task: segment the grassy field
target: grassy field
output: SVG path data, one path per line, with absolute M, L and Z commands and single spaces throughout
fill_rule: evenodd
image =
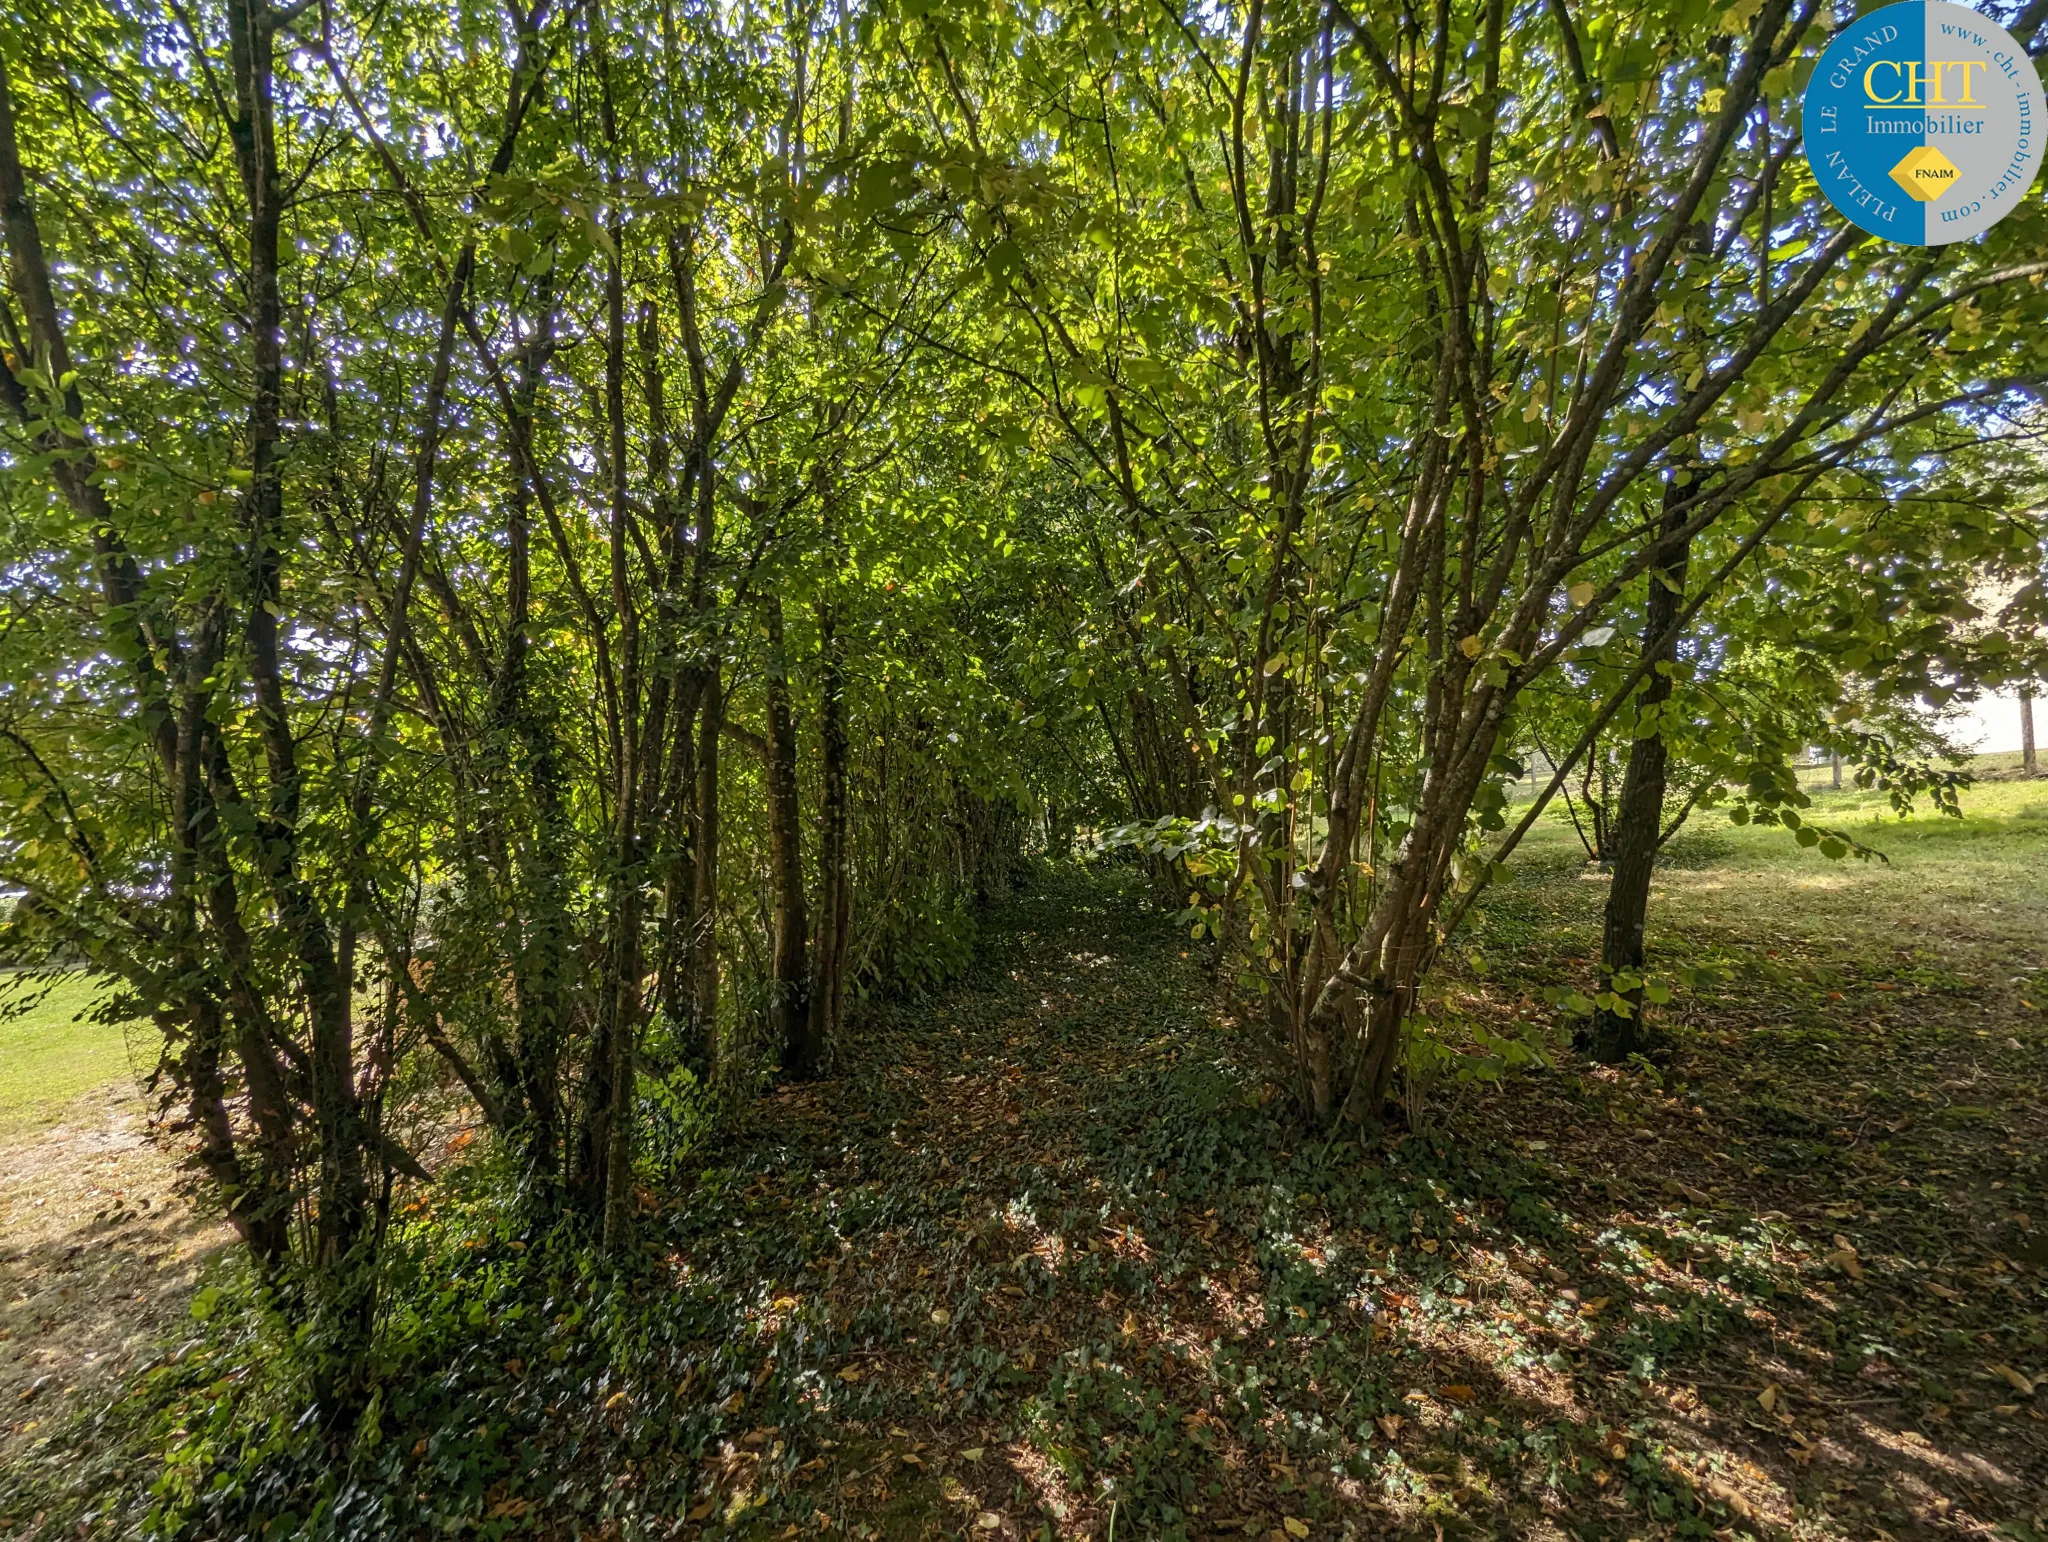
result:
M 1832 860 L 1797 844 L 1782 827 L 1735 826 L 1718 810 L 1697 811 L 1674 840 L 1655 881 L 1649 927 L 1651 949 L 1670 957 L 1706 945 L 1795 939 L 1804 947 L 1863 954 L 1883 940 L 1894 957 L 1929 948 L 1966 970 L 2040 970 L 2048 960 L 2048 779 L 1979 781 L 1961 794 L 1962 818 L 1938 814 L 1924 798 L 1914 813 L 1901 819 L 1881 792 L 1830 788 L 1825 766 L 1804 779 L 1813 804 L 1802 813 L 1806 822 L 1843 831 L 1881 856 Z M 1546 872 L 1584 862 L 1584 850 L 1562 807 L 1553 806 L 1523 844 L 1517 861 Z M 1605 875 L 1589 868 L 1577 875 L 1580 887 L 1605 894 Z M 1996 772 L 2018 756 L 1982 757 L 1973 769 Z M 1578 942 L 1597 947 L 1596 911 Z M 1559 906 L 1556 918 L 1569 922 L 1571 906 Z
M 24 1015 L 0 1017 L 0 1140 L 60 1122 L 79 1097 L 112 1083 L 133 1079 L 124 1026 L 100 1024 L 83 1015 L 103 990 L 102 983 L 83 973 L 56 982 Z M 18 1000 L 12 985 L 0 999 L 0 1006 L 12 1006 Z

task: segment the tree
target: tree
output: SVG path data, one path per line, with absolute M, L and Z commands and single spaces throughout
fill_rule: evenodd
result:
M 1374 1123 L 1402 1054 L 1404 1018 L 1431 960 L 1506 852 L 1473 850 L 1473 829 L 1497 825 L 1519 706 L 1630 584 L 1689 542 L 1693 577 L 1681 627 L 1751 561 L 1766 561 L 1778 528 L 1905 428 L 2019 405 L 2040 378 L 2020 339 L 2039 269 L 2031 214 L 1967 248 L 1913 253 L 1880 247 L 1834 216 L 1794 157 L 1790 102 L 1828 30 L 1815 6 L 1765 3 L 1711 16 L 1675 8 L 1585 32 L 1564 6 L 1361 16 L 1336 4 L 974 18 L 908 12 L 874 25 L 906 57 L 932 183 L 946 188 L 996 309 L 977 357 L 1055 425 L 1100 517 L 1102 631 L 1130 639 L 1141 703 L 1168 711 L 1167 745 L 1199 767 L 1200 810 L 1164 807 L 1140 835 L 1194 877 L 1189 920 L 1221 938 L 1230 979 L 1267 1032 L 1278 1075 L 1313 1119 Z M 1653 489 L 1684 444 L 1721 472 L 1659 516 Z M 1653 647 L 1596 716 L 1595 732 L 1625 707 L 1663 649 Z M 1131 757 L 1133 788 L 1167 783 Z
M 890 104 L 859 102 L 851 28 L 816 11 L 617 16 L 597 11 L 228 7 L 11 16 L 0 88 L 0 199 L 7 264 L 0 471 L 9 564 L 6 689 L 0 875 L 17 904 L 9 943 L 114 971 L 164 1032 L 162 1076 L 199 1140 L 199 1159 L 281 1309 L 318 1330 L 321 1405 L 339 1428 L 354 1417 L 394 1184 L 427 1177 L 396 1137 L 407 1060 L 438 1059 L 520 1158 L 526 1202 L 544 1217 L 565 1206 L 607 1247 L 630 1233 L 649 1076 L 698 1074 L 738 1091 L 754 1078 L 756 883 L 798 901 L 821 857 L 786 818 L 774 840 L 747 820 L 755 768 L 719 749 L 766 697 L 776 797 L 798 811 L 815 776 L 829 820 L 812 982 L 804 980 L 802 905 L 785 912 L 782 982 L 821 1003 L 803 1068 L 826 1056 L 847 994 L 956 968 L 976 897 L 1015 859 L 1031 740 L 987 677 L 1034 579 L 977 556 L 1006 544 L 1003 511 L 964 508 L 956 442 L 900 448 L 946 399 L 905 339 L 945 306 L 948 252 L 901 246 L 852 212 L 860 167 Z M 904 715 L 924 721 L 884 765 L 853 765 L 849 746 L 891 738 Z M 803 705 L 822 679 L 825 765 L 804 756 Z

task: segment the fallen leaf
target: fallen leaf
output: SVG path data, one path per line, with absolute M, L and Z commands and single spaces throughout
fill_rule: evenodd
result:
M 1002 1523 L 1000 1515 L 991 1511 L 982 1511 L 978 1516 L 976 1522 L 978 1528 L 985 1531 L 993 1531 L 999 1529 Z
M 1718 1478 L 1707 1481 L 1706 1488 L 1708 1495 L 1726 1506 L 1742 1519 L 1750 1519 L 1756 1511 L 1749 1501 L 1736 1487 Z
M 2003 1363 L 1991 1366 L 1992 1372 L 2007 1381 L 2014 1389 L 2027 1396 L 2032 1396 L 2038 1383 L 2012 1367 Z
M 1441 1388 L 1441 1396 L 1448 1400 L 1459 1403 L 1468 1403 L 1474 1400 L 1476 1393 L 1472 1386 L 1464 1384 L 1451 1384 Z
M 985 1453 L 984 1447 L 977 1446 L 963 1449 L 960 1454 L 963 1460 L 970 1462 L 977 1462 L 981 1461 Z
M 930 1319 L 934 1324 L 942 1326 L 947 1325 L 951 1319 L 949 1311 L 944 1308 L 934 1308 L 930 1315 Z
M 1310 1528 L 1304 1521 L 1298 1518 L 1289 1516 L 1283 1518 L 1283 1524 L 1288 1535 L 1297 1538 L 1307 1538 L 1310 1534 Z
M 1375 1417 L 1374 1422 L 1384 1437 L 1390 1441 L 1395 1440 L 1404 1422 L 1403 1417 L 1398 1414 L 1388 1414 Z
M 1856 1249 L 1845 1237 L 1838 1234 L 1834 1237 L 1835 1249 L 1824 1256 L 1823 1261 L 1826 1265 L 1839 1269 L 1853 1279 L 1860 1279 L 1863 1272 Z
M 1581 1316 L 1590 1318 L 1598 1315 L 1606 1306 L 1610 1298 L 1606 1297 L 1597 1297 L 1582 1304 L 1579 1310 Z
M 1767 1412 L 1774 1412 L 1781 1397 L 1780 1389 L 1775 1383 L 1768 1384 L 1757 1396 L 1756 1401 Z
M 860 1381 L 862 1373 L 858 1367 L 849 1366 L 838 1372 L 838 1379 L 848 1383 L 854 1383 Z
M 1924 1283 L 1928 1292 L 1944 1300 L 1953 1301 L 1962 1299 L 1960 1293 L 1949 1287 L 1937 1282 L 1929 1281 Z

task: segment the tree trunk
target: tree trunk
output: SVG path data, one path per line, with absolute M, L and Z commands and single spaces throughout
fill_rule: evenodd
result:
M 1617 812 L 1610 832 L 1613 875 L 1605 909 L 1600 976 L 1601 991 L 1618 999 L 1615 1004 L 1597 1008 L 1585 1046 L 1595 1059 L 1610 1064 L 1623 1062 L 1646 1047 L 1642 1018 L 1645 920 L 1652 876 L 1660 838 L 1667 779 L 1667 745 L 1661 732 L 1654 729 L 1633 739 Z M 1695 470 L 1681 482 L 1677 472 L 1667 477 L 1661 533 L 1668 542 L 1650 571 L 1642 647 L 1655 661 L 1636 702 L 1638 717 L 1655 713 L 1673 693 L 1668 666 L 1676 657 L 1676 637 L 1666 638 L 1682 607 L 1690 543 L 1668 541 L 1685 520 L 1684 507 L 1699 479 Z
M 2022 772 L 2025 777 L 2038 776 L 2038 769 L 2033 714 L 2034 693 L 2030 687 L 2022 686 L 2018 693 L 2021 729 Z
M 781 1046 L 782 1071 L 797 1078 L 816 1074 L 820 1047 L 813 1039 L 807 998 L 809 985 L 808 938 L 800 820 L 796 733 L 790 695 L 783 612 L 779 597 L 770 596 L 765 605 L 769 645 L 766 684 L 768 726 L 767 763 L 772 904 L 772 955 L 769 1012 L 770 1038 Z
M 1843 783 L 1843 764 L 1840 752 L 1831 752 L 1831 785 L 1833 790 L 1841 790 Z
M 815 1072 L 835 1041 L 843 1015 L 844 978 L 850 930 L 851 894 L 848 867 L 847 735 L 845 717 L 843 657 L 837 631 L 835 606 L 829 601 L 819 603 L 817 614 L 821 636 L 821 741 L 823 781 L 819 912 L 809 991 L 808 1045 L 813 1057 L 810 1071 Z
M 621 664 L 619 727 L 614 739 L 616 790 L 604 973 L 585 1091 L 584 1201 L 600 1224 L 602 1244 L 609 1249 L 622 1240 L 629 1223 L 636 1055 L 642 991 L 642 879 L 641 824 L 643 784 L 638 614 L 631 586 L 628 526 L 633 517 L 628 496 L 624 390 L 626 346 L 620 247 L 624 229 L 615 216 L 606 270 L 605 466 L 610 486 L 608 533 L 612 595 Z
M 725 713 L 719 662 L 714 658 L 706 684 L 699 728 L 692 836 L 693 897 L 691 906 L 692 1022 L 693 1048 L 707 1080 L 720 1071 L 718 1011 L 720 977 L 717 937 L 720 821 L 719 816 L 719 740 Z

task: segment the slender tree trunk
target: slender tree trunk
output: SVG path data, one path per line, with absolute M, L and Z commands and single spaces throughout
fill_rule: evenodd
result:
M 584 1201 L 600 1224 L 602 1244 L 608 1248 L 622 1241 L 630 1221 L 632 1144 L 636 1058 L 643 975 L 641 821 L 644 786 L 638 612 L 631 585 L 629 523 L 634 516 L 629 502 L 624 394 L 626 345 L 621 248 L 624 228 L 615 214 L 606 271 L 605 464 L 609 477 L 609 538 L 612 597 L 621 660 L 619 730 L 614 743 L 616 781 L 605 968 L 585 1092 Z M 611 132 L 608 70 L 604 80 L 607 135 Z
M 700 680 L 677 692 L 672 752 L 666 771 L 667 786 L 663 795 L 663 828 L 656 834 L 662 845 L 660 874 L 662 922 L 657 943 L 654 1000 L 672 1030 L 690 1040 L 689 1026 L 693 1021 L 695 861 L 692 847 L 696 790 L 696 717 L 703 687 Z M 701 1076 L 705 1068 L 692 1044 L 685 1042 L 684 1061 Z
M 828 600 L 817 606 L 821 640 L 821 743 L 823 786 L 821 833 L 819 913 L 809 992 L 808 1040 L 814 1056 L 813 1071 L 835 1042 L 843 1016 L 844 978 L 850 929 L 851 894 L 848 867 L 847 735 L 845 717 L 843 660 L 835 606 Z
M 1839 751 L 1831 752 L 1831 785 L 1834 790 L 1841 790 L 1843 783 L 1843 763 Z
M 770 596 L 765 605 L 769 646 L 766 683 L 768 728 L 767 760 L 772 908 L 772 954 L 769 1015 L 771 1040 L 779 1044 L 784 1073 L 806 1078 L 817 1071 L 819 1045 L 813 1041 L 807 997 L 809 984 L 808 938 L 799 799 L 796 730 L 791 702 L 783 611 L 779 597 Z
M 2030 686 L 2021 686 L 2018 692 L 2021 732 L 2022 774 L 2027 777 L 2038 776 L 2038 768 L 2033 714 L 2034 694 Z
M 252 583 L 245 628 L 249 674 L 268 773 L 268 795 L 258 822 L 257 850 L 282 930 L 289 939 L 311 1030 L 309 1091 L 318 1137 L 314 1262 L 324 1321 L 332 1339 L 316 1396 L 337 1426 L 350 1425 L 366 1391 L 358 1360 L 373 1303 L 368 1270 L 356 1255 L 370 1217 L 370 1194 L 353 1052 L 352 983 L 343 972 L 326 917 L 299 869 L 298 849 L 303 780 L 283 682 L 281 573 L 287 541 L 283 527 L 283 309 L 279 283 L 284 192 L 277 160 L 272 104 L 276 14 L 259 0 L 232 0 L 227 9 L 237 112 L 228 125 L 248 209 L 248 318 L 251 353 L 251 399 L 247 419 L 249 485 L 243 497 Z M 242 1058 L 266 1056 L 249 1023 Z
M 713 660 L 706 684 L 699 728 L 692 840 L 693 889 L 690 954 L 693 967 L 693 1035 L 707 1080 L 720 1072 L 719 1012 L 718 893 L 720 842 L 719 787 L 719 740 L 725 712 L 719 663 Z
M 1616 816 L 1609 834 L 1614 872 L 1605 910 L 1600 977 L 1601 992 L 1614 994 L 1624 1005 L 1597 1009 L 1585 1046 L 1597 1061 L 1619 1063 L 1647 1047 L 1643 1023 L 1644 994 L 1641 981 L 1647 906 L 1661 829 L 1667 780 L 1668 752 L 1661 730 L 1633 738 Z M 1696 470 L 1681 483 L 1675 473 L 1666 480 L 1661 535 L 1668 540 L 1658 564 L 1650 569 L 1642 646 L 1646 652 L 1656 649 L 1655 662 L 1636 701 L 1638 716 L 1654 713 L 1672 696 L 1672 680 L 1664 666 L 1676 659 L 1676 638 L 1657 648 L 1680 612 L 1689 559 L 1689 543 L 1669 541 L 1668 537 L 1685 522 L 1684 505 L 1700 475 Z

